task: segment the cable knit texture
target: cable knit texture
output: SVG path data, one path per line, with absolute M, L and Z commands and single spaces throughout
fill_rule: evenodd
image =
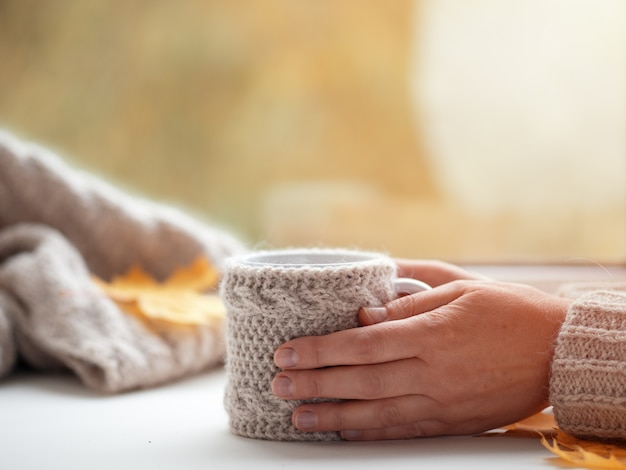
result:
M 294 441 L 315 440 L 325 441 L 339 439 L 338 434 L 333 432 L 303 433 L 292 427 L 291 412 L 305 401 L 279 399 L 271 392 L 271 381 L 279 370 L 273 363 L 273 353 L 279 345 L 294 338 L 309 335 L 321 335 L 358 326 L 357 313 L 360 306 L 381 306 L 394 297 L 393 281 L 396 269 L 392 259 L 379 255 L 375 260 L 355 264 L 318 267 L 251 266 L 234 260 L 226 265 L 221 291 L 227 310 L 227 368 L 228 380 L 225 397 L 225 403 L 232 431 L 240 436 L 272 440 L 290 440 Z
M 154 276 L 162 279 L 175 268 L 190 263 L 196 256 L 204 256 L 219 267 L 227 256 L 244 251 L 243 246 L 231 235 L 197 221 L 175 209 L 127 195 L 92 175 L 72 168 L 51 152 L 39 146 L 23 143 L 7 133 L 0 132 L 0 377 L 7 375 L 14 367 L 19 357 L 30 365 L 43 370 L 70 369 L 90 388 L 110 393 L 152 386 L 180 378 L 219 364 L 224 352 L 222 328 L 202 327 L 192 330 L 180 328 L 163 328 L 158 331 L 123 312 L 95 286 L 91 279 L 92 272 L 105 279 L 124 272 L 133 264 L 138 264 Z
M 626 292 L 604 290 L 587 293 L 576 299 L 570 308 L 558 337 L 553 361 L 550 388 L 551 400 L 558 425 L 564 431 L 582 438 L 626 440 Z M 581 287 L 580 292 L 586 291 Z

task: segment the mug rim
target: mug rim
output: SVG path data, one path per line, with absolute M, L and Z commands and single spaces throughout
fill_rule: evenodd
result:
M 287 249 L 271 250 L 249 253 L 238 257 L 238 261 L 243 264 L 251 266 L 286 267 L 302 268 L 307 267 L 318 267 L 347 266 L 367 263 L 385 258 L 384 254 L 344 249 L 310 249 L 303 248 L 299 249 Z

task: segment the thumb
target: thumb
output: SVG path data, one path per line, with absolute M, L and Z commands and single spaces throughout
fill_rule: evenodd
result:
M 358 317 L 359 323 L 363 326 L 371 325 L 390 320 L 397 320 L 407 318 L 424 313 L 428 312 L 452 302 L 464 294 L 466 290 L 464 286 L 466 283 L 462 281 L 457 281 L 448 283 L 430 290 L 404 296 L 392 301 L 381 307 L 361 307 L 358 313 Z

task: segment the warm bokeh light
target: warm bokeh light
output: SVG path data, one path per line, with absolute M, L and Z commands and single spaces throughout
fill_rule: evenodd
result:
M 622 0 L 556 0 L 517 2 L 486 0 L 340 0 L 252 0 L 244 2 L 205 0 L 109 2 L 102 0 L 0 0 L 0 70 L 4 86 L 0 88 L 0 125 L 58 151 L 76 165 L 97 173 L 129 190 L 185 208 L 199 217 L 226 226 L 255 246 L 336 245 L 385 250 L 396 256 L 435 257 L 456 261 L 567 260 L 585 258 L 602 262 L 626 259 L 626 160 L 624 145 L 625 18 Z

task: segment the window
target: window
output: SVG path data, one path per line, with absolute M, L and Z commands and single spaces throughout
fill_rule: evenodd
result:
M 625 7 L 621 0 L 532 0 L 521 2 L 446 0 L 353 0 L 220 2 L 73 2 L 61 0 L 50 5 L 32 0 L 0 1 L 0 53 L 13 59 L 3 63 L 3 79 L 13 86 L 0 89 L 0 125 L 60 151 L 67 159 L 133 191 L 182 208 L 232 230 L 254 246 L 336 245 L 383 250 L 395 256 L 441 258 L 457 262 L 553 261 L 590 260 L 603 263 L 626 260 Z

